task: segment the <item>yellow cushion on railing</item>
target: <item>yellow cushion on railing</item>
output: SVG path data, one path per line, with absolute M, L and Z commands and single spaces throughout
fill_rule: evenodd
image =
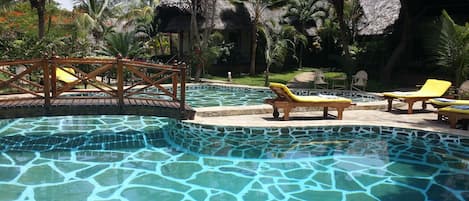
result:
M 56 68 L 56 76 L 57 80 L 58 80 L 62 81 L 66 83 L 70 83 L 75 81 L 78 79 L 73 75 L 71 73 L 75 74 L 75 70 L 73 68 L 69 67 L 64 67 L 64 70 L 63 70 L 60 68 Z
M 469 105 L 453 105 L 455 106 L 450 106 L 442 108 L 441 108 L 437 111 L 447 112 L 451 112 L 463 114 L 469 114 Z
M 283 90 L 291 99 L 297 102 L 350 102 L 351 104 L 352 100 L 350 99 L 344 98 L 342 97 L 325 95 L 313 96 L 298 96 L 292 93 L 289 88 L 285 85 L 280 83 L 270 83 L 269 87 L 272 88 L 279 88 Z
M 406 92 L 387 92 L 383 93 L 383 96 L 385 96 L 397 98 L 408 98 L 429 97 L 439 97 L 443 95 L 448 89 L 451 85 L 451 82 L 442 80 L 432 79 L 428 79 L 425 83 L 420 90 L 416 91 Z

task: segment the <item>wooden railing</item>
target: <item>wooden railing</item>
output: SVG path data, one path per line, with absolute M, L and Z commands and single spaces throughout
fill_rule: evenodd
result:
M 45 59 L 39 59 L 8 61 L 0 61 L 0 99 L 6 100 L 17 99 L 43 99 L 46 107 L 50 106 L 52 100 L 56 99 L 79 98 L 114 99 L 118 100 L 119 105 L 124 105 L 124 99 L 149 99 L 153 100 L 157 99 L 174 101 L 179 103 L 182 112 L 185 106 L 185 94 L 186 64 L 165 65 L 134 61 L 119 58 L 113 59 L 79 58 L 47 58 Z M 59 77 L 65 74 L 69 78 L 66 80 Z

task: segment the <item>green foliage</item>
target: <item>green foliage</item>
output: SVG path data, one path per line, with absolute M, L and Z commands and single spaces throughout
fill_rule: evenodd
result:
M 113 32 L 114 26 L 113 24 L 109 24 L 111 18 L 115 17 L 122 13 L 121 7 L 118 5 L 111 7 L 109 1 L 110 0 L 74 0 L 78 5 L 77 9 L 81 14 L 76 19 L 75 24 L 79 27 L 87 32 L 91 31 L 96 41 L 96 42 L 100 42 L 104 36 L 108 34 Z
M 131 32 L 119 32 L 115 33 L 108 34 L 105 38 L 105 44 L 103 48 L 96 52 L 105 56 L 109 56 L 114 57 L 119 55 L 125 58 L 137 58 L 140 54 L 142 46 L 142 43 L 135 39 L 135 33 Z
M 25 35 L 20 38 L 0 38 L 0 59 L 9 60 L 18 59 L 22 59 L 41 58 L 45 56 L 77 57 L 82 57 L 86 56 L 90 54 L 90 45 L 88 41 L 74 38 L 70 37 L 61 37 L 57 38 L 55 37 L 47 36 L 39 40 L 36 36 L 31 36 Z
M 0 35 L 13 34 L 22 34 L 30 36 L 34 36 L 37 35 L 37 14 L 35 10 L 31 9 L 31 5 L 27 2 L 17 2 L 17 3 L 9 5 L 8 9 L 0 9 L 0 16 L 6 16 L 4 17 L 0 17 Z M 72 18 L 71 13 L 65 11 L 59 10 L 55 4 L 51 3 L 46 6 L 47 13 L 46 18 L 46 35 L 54 37 L 61 37 L 66 36 L 70 34 L 70 30 L 73 26 L 71 22 Z
M 462 83 L 462 81 L 468 79 L 469 73 L 469 23 L 466 23 L 465 26 L 457 25 L 451 18 L 445 10 L 439 18 L 439 19 L 430 24 L 426 25 L 424 29 L 425 29 L 427 33 L 424 39 L 424 46 L 425 52 L 428 57 L 430 62 L 435 65 L 443 68 L 452 70 L 454 72 L 455 84 L 458 85 Z

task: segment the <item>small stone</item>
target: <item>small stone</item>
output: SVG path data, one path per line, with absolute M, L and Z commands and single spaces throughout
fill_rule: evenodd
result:
M 17 167 L 0 167 L 0 181 L 3 182 L 7 182 L 12 180 L 17 177 L 20 172 L 20 169 Z
M 188 180 L 188 183 L 195 184 L 201 186 L 208 187 L 206 188 L 220 189 L 228 191 L 235 194 L 239 193 L 243 189 L 251 182 L 251 179 L 230 174 L 217 172 L 212 172 L 208 171 L 196 175 L 195 179 Z
M 109 169 L 94 177 L 95 180 L 102 186 L 108 186 L 119 185 L 123 183 L 133 172 L 132 170 L 118 169 Z
M 371 189 L 371 194 L 378 198 L 381 201 L 388 201 L 405 200 L 420 201 L 424 201 L 425 199 L 423 195 L 423 194 L 418 191 L 408 188 L 396 185 L 386 184 L 381 184 L 379 185 L 373 186 Z
M 428 191 L 427 192 L 427 193 L 429 200 L 458 200 L 458 199 L 454 194 L 442 187 L 438 185 L 432 185 Z
M 42 165 L 38 166 L 34 166 L 30 168 L 24 173 L 21 175 L 18 181 L 20 183 L 28 185 L 37 185 L 47 183 L 56 183 L 61 182 L 65 179 L 64 178 L 61 174 L 50 167 L 51 166 L 45 165 Z
M 172 162 L 174 163 L 169 163 L 162 166 L 161 167 L 161 171 L 164 176 L 172 177 L 178 179 L 186 179 L 192 176 L 195 172 L 199 172 L 202 168 L 199 164 L 195 163 L 179 162 Z
M 211 197 L 210 198 L 209 200 L 212 201 L 237 201 L 236 197 L 235 197 L 232 195 L 225 193 L 220 193 L 222 194 L 218 194 Z
M 23 192 L 25 188 L 26 187 L 9 184 L 0 184 L 0 201 L 5 201 L 16 200 L 20 197 Z
M 192 198 L 194 198 L 196 200 L 204 200 L 206 199 L 208 194 L 207 193 L 206 191 L 202 190 L 194 190 L 188 193 Z
M 401 176 L 416 177 L 429 177 L 433 175 L 438 169 L 433 167 L 422 165 L 416 164 L 412 164 L 400 162 L 395 162 L 388 166 L 387 169 L 392 172 L 396 174 Z
M 153 174 L 145 174 L 141 176 L 134 179 L 129 183 L 134 184 L 138 184 L 150 186 L 154 186 L 156 187 L 170 189 L 174 191 L 187 192 L 190 188 L 190 187 L 181 183 L 171 180 L 170 180 L 159 175 Z
M 354 193 L 352 194 L 347 194 L 346 196 L 346 200 L 349 201 L 379 201 L 375 199 L 365 193 Z
M 312 178 L 314 180 L 319 183 L 328 185 L 332 185 L 332 178 L 331 174 L 330 174 L 326 172 L 318 172 L 320 173 L 316 173 Z
M 339 189 L 347 191 L 366 191 L 360 185 L 355 182 L 351 176 L 344 172 L 339 171 L 335 171 L 334 173 L 335 177 L 334 176 L 336 188 Z
M 171 192 L 169 191 L 158 190 L 149 188 L 139 187 L 133 187 L 135 188 L 130 188 L 126 189 L 121 193 L 122 197 L 126 198 L 128 200 L 153 200 L 158 199 L 156 200 L 173 201 L 178 201 L 183 200 L 184 196 L 183 194 Z
M 91 183 L 84 181 L 76 181 L 74 182 L 57 185 L 41 187 L 34 188 L 34 197 L 36 201 L 62 201 L 65 199 L 68 201 L 86 201 L 93 191 L 94 187 Z
M 251 190 L 249 191 L 245 194 L 244 194 L 242 198 L 244 199 L 242 200 L 253 200 L 253 201 L 257 200 L 261 201 L 259 200 L 268 200 L 268 194 L 264 192 L 257 191 L 253 191 Z
M 79 178 L 87 178 L 92 176 L 104 169 L 109 167 L 109 165 L 105 165 L 103 164 L 101 165 L 96 165 L 86 169 L 80 171 L 76 173 L 76 176 Z
M 304 200 L 313 200 L 317 198 L 322 201 L 338 201 L 343 199 L 342 193 L 337 191 L 319 191 L 307 190 L 302 192 L 293 194 L 291 195 L 299 199 Z
M 285 176 L 292 179 L 305 179 L 310 177 L 310 176 L 314 171 L 307 169 L 296 169 L 298 170 L 289 171 L 285 173 Z

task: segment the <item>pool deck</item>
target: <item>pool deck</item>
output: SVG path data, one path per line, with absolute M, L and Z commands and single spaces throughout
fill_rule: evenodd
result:
M 322 111 L 311 111 L 290 113 L 290 121 L 285 121 L 274 119 L 271 113 L 227 116 L 197 116 L 197 112 L 195 119 L 187 122 L 210 125 L 238 126 L 245 127 L 299 127 L 310 126 L 359 125 L 382 126 L 398 127 L 440 132 L 466 136 L 469 136 L 469 131 L 460 129 L 451 129 L 447 122 L 437 120 L 436 110 L 429 106 L 428 110 L 424 111 L 417 107 L 414 114 L 407 114 L 407 110 L 405 106 L 401 106 L 391 112 L 387 112 L 383 109 L 375 110 L 345 110 L 343 115 L 343 120 L 328 119 L 326 120 L 321 119 L 322 115 Z M 329 113 L 335 115 L 335 110 L 330 110 Z

